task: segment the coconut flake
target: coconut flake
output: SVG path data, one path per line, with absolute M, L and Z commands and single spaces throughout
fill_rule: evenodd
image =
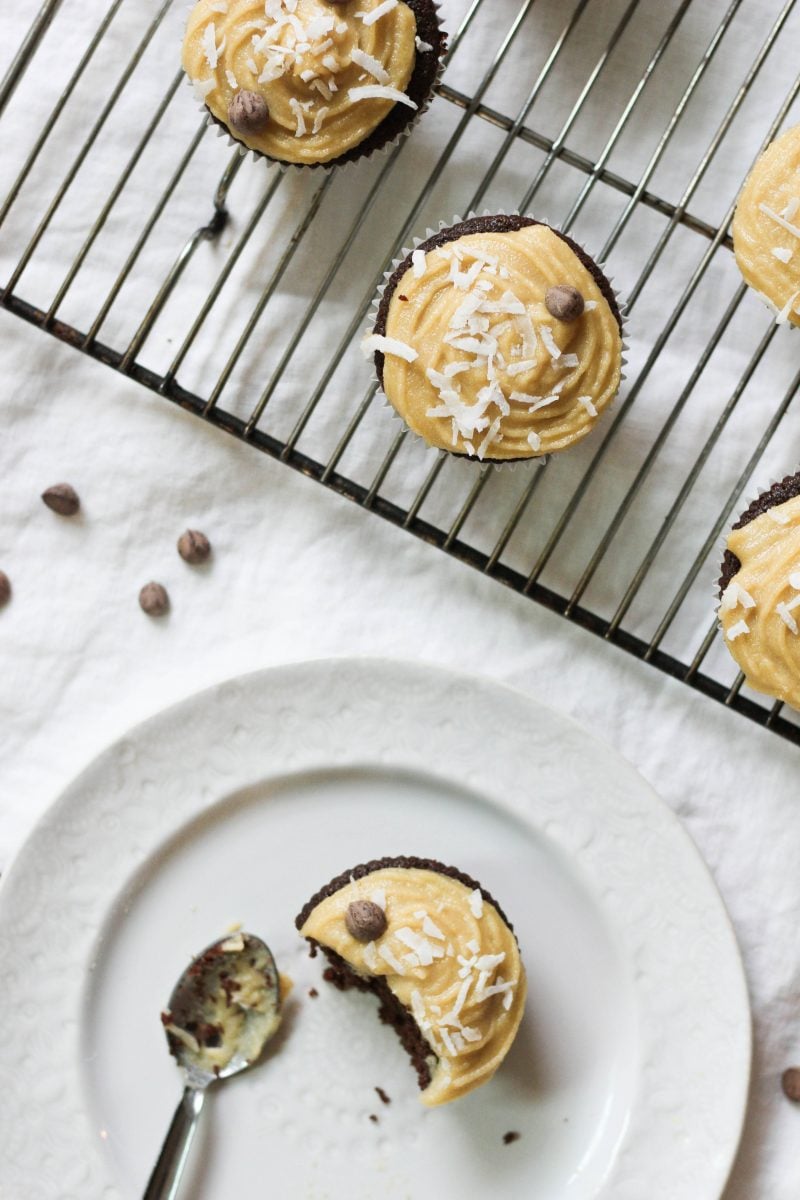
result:
M 578 355 L 573 353 L 568 354 L 562 354 L 558 361 L 558 366 L 565 369 L 578 367 L 580 365 L 580 361 Z
M 426 913 L 423 919 L 422 928 L 423 932 L 434 939 L 445 941 L 445 935 Z
M 578 397 L 578 402 L 586 411 L 589 416 L 593 418 L 598 416 L 598 410 L 594 404 L 591 396 L 586 395 Z
M 202 38 L 202 44 L 204 56 L 208 65 L 211 70 L 215 70 L 218 64 L 219 52 L 216 39 L 216 31 L 215 22 L 211 21 L 205 27 Z
M 315 135 L 319 132 L 330 109 L 326 106 L 321 106 L 315 115 L 314 122 L 312 128 L 312 134 Z
M 193 80 L 192 83 L 195 95 L 200 102 L 205 102 L 206 98 L 216 87 L 216 83 L 214 79 L 209 79 L 205 80 Z
M 798 289 L 787 301 L 776 317 L 776 325 L 782 325 L 786 323 L 796 301 L 800 293 Z
M 415 36 L 415 42 L 416 48 L 419 53 L 425 53 L 433 51 L 434 45 L 422 40 L 419 36 Z
M 771 251 L 772 255 L 781 262 L 785 264 L 788 264 L 792 258 L 794 252 L 790 249 L 786 249 L 778 247 L 774 247 Z
M 535 431 L 530 431 L 527 436 L 527 440 L 528 444 L 533 451 L 538 451 L 541 447 L 542 443 L 541 438 Z
M 412 253 L 411 257 L 412 261 L 412 272 L 414 277 L 418 279 L 423 277 L 426 273 L 427 267 L 426 255 L 424 251 L 420 249 L 415 249 Z
M 360 18 L 365 26 L 370 26 L 397 6 L 398 0 L 383 0 L 383 2 L 370 12 L 358 11 L 354 14 L 357 18 Z
M 793 634 L 798 635 L 798 627 L 797 622 L 789 610 L 789 606 L 785 603 L 778 603 L 776 607 L 777 614 Z
M 727 637 L 728 641 L 733 641 L 740 636 L 750 632 L 749 627 L 743 619 L 731 626 L 727 633 Z
M 240 933 L 225 940 L 221 945 L 221 950 L 225 952 L 241 952 L 245 947 L 245 942 L 243 937 Z
M 502 1006 L 505 1011 L 509 1011 L 513 1003 L 514 992 L 510 987 L 506 992 L 503 1001 Z
M 584 312 L 596 310 L 598 306 L 598 302 L 594 300 L 590 300 L 585 303 L 584 308 Z
M 469 905 L 471 913 L 476 919 L 480 919 L 483 915 L 483 896 L 480 889 L 478 887 L 469 894 Z
M 800 238 L 800 228 L 793 224 L 779 213 L 778 213 L 763 202 L 760 202 L 759 208 L 763 213 L 783 227 L 796 238 Z
M 364 962 L 371 971 L 376 972 L 378 968 L 378 958 L 375 943 L 372 941 L 365 944 L 363 948 L 363 952 Z
M 800 591 L 800 572 L 794 572 L 789 575 L 789 583 L 792 588 L 796 590 Z
M 490 954 L 484 955 L 479 958 L 476 963 L 476 968 L 480 971 L 492 971 L 504 961 L 506 956 L 504 951 L 494 955 Z
M 778 508 L 771 508 L 767 510 L 766 514 L 776 525 L 785 526 L 790 523 L 790 518 Z
M 377 85 L 367 85 L 349 88 L 348 93 L 350 100 L 355 102 L 365 99 L 385 99 L 404 104 L 416 111 L 419 107 L 412 99 L 403 92 L 393 87 Z
M 390 83 L 391 77 L 380 62 L 376 58 L 357 47 L 351 51 L 351 60 L 370 74 L 381 84 L 386 85 Z
M 524 359 L 508 365 L 505 372 L 512 377 L 534 369 L 537 365 L 535 360 L 531 359 Z
M 482 1035 L 477 1029 L 470 1027 L 462 1027 L 460 1032 L 463 1039 L 467 1042 L 477 1042 L 481 1040 Z
M 367 358 L 376 351 L 400 358 L 409 363 L 414 362 L 419 357 L 417 351 L 405 343 L 397 339 L 376 334 L 366 335 L 361 344 L 362 350 Z
M 378 953 L 384 960 L 391 969 L 393 971 L 401 976 L 405 974 L 405 970 L 403 966 L 393 953 L 388 945 L 384 943 L 378 949 Z
M 539 333 L 547 351 L 550 355 L 552 359 L 557 360 L 561 355 L 561 351 L 555 341 L 551 328 L 548 325 L 542 324 L 539 327 Z
M 439 1024 L 439 1032 L 446 1049 L 451 1056 L 452 1057 L 456 1057 L 458 1052 L 449 1032 Z
M 386 910 L 386 894 L 384 889 L 376 889 L 370 893 L 370 899 L 385 912 Z

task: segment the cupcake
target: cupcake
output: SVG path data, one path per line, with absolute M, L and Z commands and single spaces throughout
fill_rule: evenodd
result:
M 458 455 L 496 463 L 534 458 L 567 449 L 589 434 L 620 388 L 623 350 L 622 317 L 611 285 L 597 265 L 571 238 L 528 216 L 497 215 L 471 218 L 440 230 L 407 256 L 391 273 L 379 301 L 373 330 L 364 340 L 365 353 L 374 355 L 378 379 L 389 402 L 409 428 L 429 446 Z
M 755 500 L 741 516 L 728 535 L 719 583 L 720 599 L 718 614 L 726 645 L 752 688 L 800 709 L 800 477 L 799 473 L 785 478 Z
M 372 153 L 407 132 L 430 101 L 445 43 L 432 0 L 265 0 L 197 0 L 189 16 L 183 45 L 182 66 L 212 118 L 246 148 L 280 163 L 310 166 L 341 164 Z
M 319 947 L 330 962 L 323 977 L 341 990 L 355 988 L 378 996 L 380 1020 L 394 1027 L 415 1068 L 425 1106 L 438 1106 L 463 1096 L 491 1079 L 508 1052 L 518 1029 L 525 1005 L 526 981 L 514 932 L 498 905 L 480 885 L 456 869 L 431 860 L 403 857 L 368 862 L 334 879 L 309 900 L 295 922 L 315 953 Z
M 746 181 L 738 201 L 733 223 L 733 238 L 736 261 L 745 280 L 777 314 L 777 323 L 800 324 L 800 124 L 779 136 L 758 159 Z

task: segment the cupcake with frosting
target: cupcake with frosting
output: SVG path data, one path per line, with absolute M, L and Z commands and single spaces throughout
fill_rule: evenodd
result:
M 608 278 L 574 240 L 530 216 L 495 215 L 470 218 L 445 228 L 422 243 L 393 270 L 380 297 L 373 329 L 363 342 L 366 354 L 373 355 L 378 379 L 390 404 L 410 429 L 432 447 L 483 462 L 499 463 L 534 458 L 569 449 L 592 431 L 619 390 L 623 358 L 623 319 Z
M 367 862 L 335 878 L 309 900 L 295 922 L 315 953 L 320 949 L 329 962 L 323 977 L 341 990 L 353 988 L 378 997 L 380 1019 L 396 1031 L 416 1070 L 423 1104 L 432 1108 L 462 1097 L 492 1079 L 514 1042 L 525 1007 L 526 977 L 514 931 L 493 896 L 463 872 L 433 860 L 400 856 Z
M 800 124 L 780 135 L 758 159 L 746 181 L 738 201 L 733 223 L 733 238 L 736 261 L 747 284 L 754 289 L 775 313 L 777 323 L 800 325 Z
M 334 166 L 368 155 L 407 133 L 431 100 L 445 44 L 434 3 L 430 0 L 197 0 L 190 14 L 183 43 L 182 66 L 211 117 L 243 147 L 276 162 L 301 166 Z
M 753 689 L 782 701 L 800 711 L 800 477 L 800 473 L 784 478 L 752 502 L 733 527 L 727 538 L 719 584 L 720 600 L 718 615 L 726 646 Z

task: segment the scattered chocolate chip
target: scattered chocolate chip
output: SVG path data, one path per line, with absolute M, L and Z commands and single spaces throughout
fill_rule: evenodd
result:
M 318 997 L 319 993 L 315 987 L 312 987 L 308 990 L 308 994 L 310 998 L 314 999 Z
M 503 1143 L 507 1145 L 512 1143 L 520 1139 L 521 1135 L 518 1131 L 507 1131 L 503 1136 Z
M 164 615 L 169 610 L 169 598 L 166 589 L 160 584 L 156 582 L 150 582 L 143 587 L 139 594 L 139 604 L 143 611 L 148 615 L 156 617 Z
M 66 483 L 60 483 L 47 488 L 40 497 L 48 508 L 62 516 L 74 516 L 80 508 L 80 500 L 72 486 Z
M 381 907 L 371 900 L 356 900 L 348 906 L 345 916 L 345 924 L 351 935 L 359 942 L 366 943 L 379 938 L 385 931 L 387 927 L 386 915 Z
M 269 120 L 269 111 L 265 100 L 260 94 L 246 90 L 240 90 L 234 97 L 229 106 L 228 113 L 228 121 L 231 126 L 243 133 L 257 133 L 262 131 L 266 126 Z
M 784 1093 L 789 1099 L 795 1102 L 800 1102 L 800 1067 L 790 1067 L 783 1073 L 781 1082 Z
M 391 1099 L 384 1090 L 380 1087 L 376 1085 L 375 1090 L 382 1102 L 386 1105 L 391 1104 Z
M 3 607 L 9 600 L 11 596 L 11 585 L 8 576 L 2 571 L 0 571 L 0 607 Z
M 180 556 L 189 564 L 195 565 L 205 562 L 211 553 L 211 546 L 209 540 L 202 532 L 195 530 L 186 530 L 178 540 L 177 546 Z
M 548 289 L 545 296 L 545 305 L 552 316 L 561 321 L 569 323 L 575 320 L 583 314 L 585 306 L 584 298 L 577 289 L 569 285 L 558 285 Z
M 379 1123 L 379 1119 L 377 1115 L 375 1114 L 370 1114 L 369 1119 L 371 1122 L 376 1124 Z

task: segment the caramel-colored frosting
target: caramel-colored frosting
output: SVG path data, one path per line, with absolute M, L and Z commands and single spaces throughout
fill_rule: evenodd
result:
M 333 893 L 314 908 L 300 931 L 303 936 L 335 951 L 355 972 L 368 977 L 383 976 L 392 992 L 412 1014 L 432 1050 L 431 1081 L 420 1097 L 430 1107 L 454 1100 L 486 1082 L 498 1068 L 513 1042 L 525 1007 L 526 981 L 515 936 L 493 906 L 458 880 L 427 869 L 387 867 L 375 871 Z M 371 899 L 385 909 L 388 925 L 382 937 L 365 945 L 351 937 L 344 916 L 351 901 Z
M 784 701 L 796 709 L 800 708 L 800 496 L 772 508 L 741 528 L 731 531 L 726 545 L 741 562 L 741 567 L 727 586 L 720 603 L 719 615 L 728 648 L 753 689 Z
M 733 223 L 734 248 L 737 262 L 746 282 L 766 299 L 777 312 L 779 321 L 800 325 L 800 124 L 779 136 L 758 159 L 746 182 L 739 199 Z
M 622 344 L 619 323 L 593 276 L 568 244 L 546 225 L 531 225 L 515 231 L 470 233 L 425 253 L 415 252 L 415 262 L 397 282 L 388 307 L 385 335 L 391 341 L 374 346 L 385 353 L 383 383 L 385 394 L 408 426 L 431 446 L 483 459 L 502 460 L 534 457 L 566 449 L 588 434 L 620 385 Z M 560 284 L 575 287 L 586 302 L 585 312 L 569 323 L 553 317 L 544 303 L 547 290 Z M 392 341 L 402 344 L 400 356 L 393 352 Z
M 380 6 L 382 0 L 352 0 L 342 5 L 319 0 L 257 0 L 198 0 L 189 16 L 183 47 L 183 67 L 210 111 L 245 145 L 274 159 L 294 163 L 323 163 L 337 158 L 365 140 L 398 101 L 390 98 L 361 98 L 350 89 L 387 85 L 402 94 L 411 79 L 415 62 L 416 19 L 407 4 L 398 3 L 369 24 L 369 15 Z M 270 116 L 264 129 L 254 133 L 231 128 L 228 119 L 229 106 L 239 90 L 257 93 L 265 100 Z M 367 66 L 353 59 L 353 54 L 374 60 Z

